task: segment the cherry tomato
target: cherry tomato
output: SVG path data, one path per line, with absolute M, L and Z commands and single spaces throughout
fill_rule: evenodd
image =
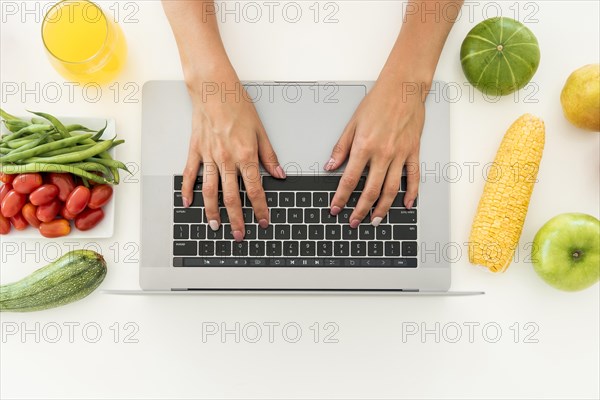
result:
M 12 191 L 12 185 L 7 183 L 4 183 L 0 188 L 0 202 L 1 202 L 11 189 Z
M 37 208 L 36 206 L 30 203 L 28 203 L 22 208 L 21 212 L 23 216 L 27 221 L 30 225 L 36 228 L 39 228 L 41 221 L 37 218 L 36 214 Z
M 19 231 L 26 229 L 29 224 L 22 214 L 22 212 L 19 212 L 14 216 L 10 218 L 10 220 L 15 229 Z
M 29 197 L 29 201 L 34 205 L 37 206 L 49 203 L 51 201 L 59 194 L 59 190 L 57 186 L 50 184 L 44 184 L 31 193 Z
M 13 189 L 18 192 L 24 194 L 28 194 L 32 192 L 43 184 L 42 176 L 38 173 L 33 173 L 29 174 L 20 174 L 15 177 L 12 183 Z
M 97 209 L 102 207 L 108 203 L 112 197 L 113 193 L 113 189 L 111 185 L 102 184 L 96 186 L 91 190 L 91 194 L 88 206 L 91 209 Z
M 5 196 L 0 206 L 0 211 L 5 218 L 10 218 L 17 214 L 22 208 L 25 204 L 27 200 L 27 196 L 23 194 L 19 193 L 14 190 L 10 190 Z
M 39 230 L 42 236 L 49 238 L 55 238 L 65 236 L 69 234 L 71 230 L 71 227 L 69 221 L 62 219 L 58 219 L 50 222 L 45 222 L 41 223 Z
M 62 203 L 58 199 L 54 199 L 49 203 L 42 205 L 38 206 L 36 213 L 36 217 L 42 222 L 49 222 L 53 220 L 59 213 L 62 207 Z
M 14 179 L 16 175 L 12 175 L 3 173 L 0 173 L 0 182 L 7 184 L 11 184 Z
M 76 215 L 71 214 L 66 208 L 66 206 L 63 206 L 60 212 L 60 215 L 65 219 L 70 220 L 70 221 L 75 219 Z
M 50 173 L 48 177 L 49 182 L 54 185 L 58 187 L 59 191 L 58 197 L 62 202 L 66 201 L 69 195 L 75 188 L 75 184 L 72 175 L 67 173 Z
M 76 216 L 75 221 L 75 227 L 82 231 L 86 231 L 91 229 L 95 227 L 99 223 L 103 220 L 105 215 L 103 209 L 90 209 L 88 208 Z
M 73 190 L 67 199 L 65 205 L 68 212 L 74 215 L 76 215 L 83 211 L 86 207 L 90 199 L 91 193 L 89 189 L 84 186 L 79 186 Z
M 10 220 L 6 218 L 1 214 L 0 215 L 0 235 L 5 235 L 9 233 L 11 229 L 11 225 Z

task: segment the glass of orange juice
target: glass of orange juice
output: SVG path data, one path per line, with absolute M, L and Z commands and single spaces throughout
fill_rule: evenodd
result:
M 109 82 L 122 70 L 126 60 L 127 48 L 126 42 L 121 28 L 105 14 L 99 6 L 89 0 L 61 0 L 48 10 L 42 24 L 42 38 L 50 60 L 55 69 L 67 79 L 84 83 L 93 82 L 101 84 Z

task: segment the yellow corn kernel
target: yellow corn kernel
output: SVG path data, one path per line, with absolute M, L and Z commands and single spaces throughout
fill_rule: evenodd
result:
M 506 133 L 498 150 L 494 163 L 490 168 L 484 189 L 472 227 L 469 242 L 469 258 L 471 263 L 484 266 L 493 272 L 504 272 L 510 264 L 521 234 L 541 159 L 545 141 L 545 128 L 542 120 L 530 114 L 524 114 L 513 123 Z

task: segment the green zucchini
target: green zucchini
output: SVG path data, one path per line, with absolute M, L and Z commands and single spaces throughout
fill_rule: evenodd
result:
M 100 254 L 86 250 L 76 250 L 66 254 L 54 262 L 34 272 L 20 281 L 0 286 L 0 312 L 22 312 L 37 311 L 57 307 L 82 299 L 94 291 L 104 279 L 107 271 L 106 262 Z

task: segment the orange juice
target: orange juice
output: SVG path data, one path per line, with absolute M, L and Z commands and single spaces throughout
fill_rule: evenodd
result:
M 42 26 L 42 37 L 51 62 L 57 71 L 67 79 L 82 82 L 95 82 L 100 84 L 109 82 L 122 70 L 126 58 L 127 48 L 123 33 L 119 26 L 113 21 L 94 3 L 86 0 L 63 0 L 54 5 L 45 16 Z

